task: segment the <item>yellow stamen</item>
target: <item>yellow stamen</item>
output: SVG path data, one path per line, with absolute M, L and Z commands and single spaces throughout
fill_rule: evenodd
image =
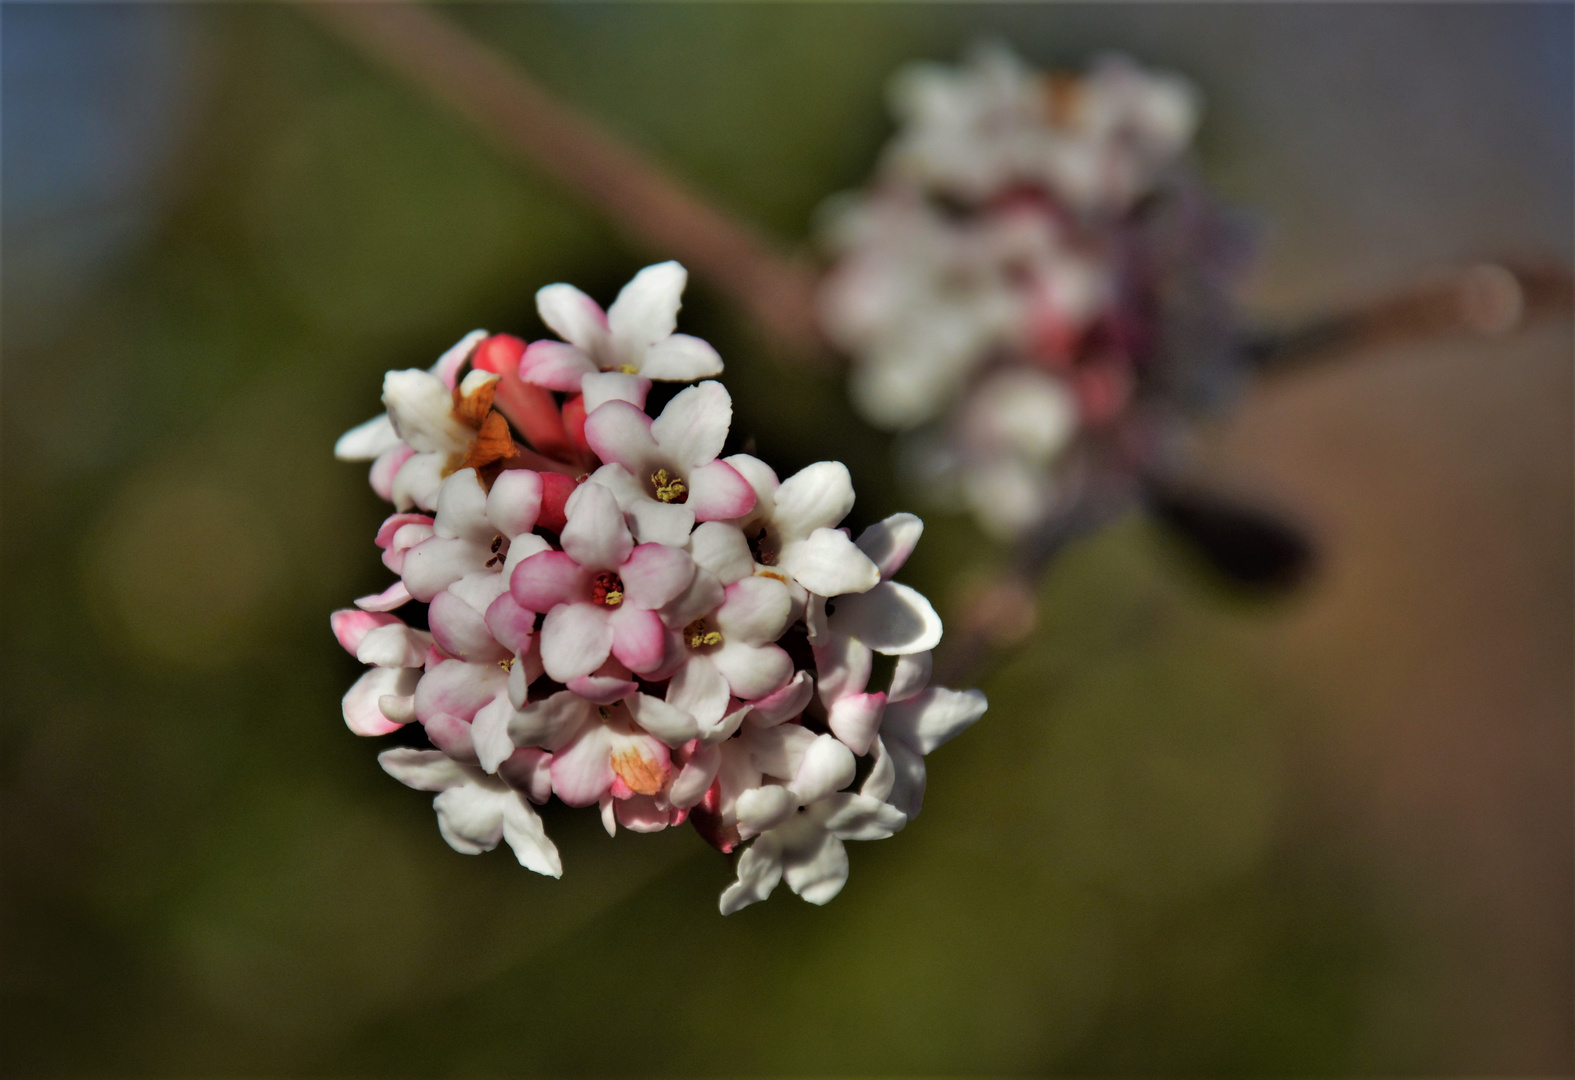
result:
M 722 644 L 722 635 L 717 631 L 710 629 L 704 619 L 699 619 L 686 626 L 684 633 L 684 638 L 689 648 L 694 649 Z
M 666 469 L 658 469 L 650 478 L 655 490 L 656 498 L 664 503 L 681 502 L 685 500 L 687 492 L 687 485 L 679 478 L 675 476 L 670 478 Z
M 497 662 L 499 667 L 506 672 L 511 672 L 513 666 L 517 658 L 511 657 Z
M 623 374 L 630 375 L 634 375 L 638 374 L 638 370 L 634 365 L 625 363 L 619 366 L 617 370 Z

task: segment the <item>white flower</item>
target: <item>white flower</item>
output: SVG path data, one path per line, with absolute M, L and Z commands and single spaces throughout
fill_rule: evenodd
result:
M 879 569 L 836 527 L 853 507 L 854 494 L 848 470 L 841 462 L 815 462 L 783 482 L 768 465 L 753 456 L 741 454 L 724 459 L 754 488 L 755 508 L 738 520 L 760 567 L 759 571 L 823 596 L 867 591 L 880 581 Z
M 670 261 L 643 268 L 622 290 L 605 314 L 595 301 L 574 286 L 554 283 L 537 291 L 537 308 L 542 320 L 565 340 L 532 342 L 519 365 L 520 378 L 557 391 L 579 392 L 584 375 L 599 372 L 616 372 L 657 381 L 690 381 L 720 374 L 724 365 L 714 349 L 701 339 L 674 332 L 688 273 L 679 263 Z
M 538 815 L 523 796 L 502 781 L 451 760 L 441 752 L 399 748 L 383 751 L 378 760 L 383 769 L 406 786 L 419 790 L 439 792 L 433 803 L 442 835 L 452 848 L 467 855 L 495 849 L 500 840 L 506 841 L 523 867 L 553 878 L 561 877 L 562 869 L 559 853 L 544 831 Z

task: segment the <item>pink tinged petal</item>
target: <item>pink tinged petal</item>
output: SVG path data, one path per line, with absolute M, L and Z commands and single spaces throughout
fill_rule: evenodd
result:
M 514 570 L 522 562 L 533 555 L 552 550 L 550 543 L 543 537 L 534 533 L 527 533 L 513 538 L 510 543 L 507 557 L 502 567 L 502 574 L 505 581 L 511 581 Z
M 735 805 L 741 837 L 747 837 L 769 831 L 784 822 L 796 812 L 799 802 L 795 794 L 787 788 L 776 784 L 768 784 L 763 786 L 745 790 L 738 795 Z
M 622 465 L 638 478 L 648 475 L 656 465 L 661 452 L 652 432 L 652 421 L 641 409 L 626 401 L 614 400 L 605 403 L 586 417 L 585 437 L 590 446 L 604 462 Z
M 486 339 L 488 335 L 485 330 L 478 329 L 470 332 L 442 354 L 429 371 L 451 389 L 455 386 L 459 370 L 480 342 Z
M 800 805 L 812 804 L 851 784 L 855 778 L 856 764 L 853 751 L 832 735 L 819 735 L 808 748 L 790 786 Z
M 510 591 L 515 601 L 525 610 L 544 613 L 552 611 L 558 606 L 587 600 L 589 595 L 589 573 L 564 552 L 544 551 L 528 557 L 518 564 L 510 579 Z
M 536 292 L 536 304 L 538 312 L 544 323 L 562 338 L 589 351 L 605 338 L 608 327 L 608 318 L 596 302 L 580 290 L 571 285 L 559 283 L 546 286 Z
M 445 590 L 432 599 L 429 616 L 432 635 L 440 647 L 456 658 L 476 662 L 496 662 L 509 658 L 513 651 L 497 642 L 493 637 L 482 614 L 450 590 Z
M 387 414 L 382 413 L 344 433 L 335 443 L 334 454 L 336 459 L 344 461 L 371 461 L 398 447 L 402 441 Z
M 680 629 L 717 608 L 725 598 L 724 586 L 711 573 L 697 569 L 689 585 L 682 593 L 661 609 L 661 617 L 668 626 Z
M 689 540 L 689 550 L 696 565 L 710 573 L 725 586 L 750 576 L 754 571 L 754 561 L 744 534 L 737 526 L 719 521 L 708 521 L 696 526 Z
M 734 913 L 751 904 L 767 899 L 782 877 L 781 844 L 771 837 L 762 836 L 743 852 L 738 861 L 738 879 L 721 894 L 719 905 L 721 914 L 725 916 Z
M 687 270 L 674 260 L 644 267 L 624 286 L 606 314 L 606 324 L 613 335 L 621 342 L 647 346 L 673 333 L 687 278 Z
M 721 750 L 715 746 L 706 746 L 698 749 L 684 765 L 670 787 L 669 799 L 672 806 L 682 809 L 691 808 L 700 802 L 716 777 L 721 761 Z
M 796 850 L 783 859 L 783 877 L 790 889 L 808 902 L 818 905 L 827 904 L 840 893 L 848 877 L 849 865 L 845 847 L 839 837 L 823 832 L 811 848 Z
M 387 612 L 398 608 L 411 601 L 412 597 L 403 580 L 396 582 L 380 593 L 368 595 L 355 600 L 356 606 L 366 611 Z
M 518 376 L 522 381 L 548 389 L 566 393 L 579 392 L 582 378 L 597 370 L 595 363 L 585 351 L 574 345 L 548 340 L 530 343 L 522 356 L 518 368 Z
M 366 664 L 389 668 L 421 668 L 432 640 L 430 636 L 398 622 L 391 624 L 374 628 L 363 636 L 356 653 L 357 659 Z
M 508 675 L 495 663 L 474 664 L 456 660 L 445 660 L 425 672 L 414 692 L 417 716 L 424 722 L 436 714 L 446 713 L 467 721 L 471 720 L 481 708 L 506 689 Z
M 536 613 L 520 605 L 509 592 L 505 592 L 490 604 L 486 610 L 484 620 L 487 631 L 498 644 L 513 654 L 523 653 L 529 648 L 533 633 Z
M 719 375 L 723 369 L 722 359 L 710 344 L 699 338 L 683 334 L 674 334 L 646 349 L 641 366 L 641 373 L 650 379 L 664 381 L 689 381 Z
M 810 465 L 782 483 L 775 492 L 773 518 L 783 536 L 796 538 L 808 536 L 814 530 L 836 526 L 853 507 L 854 495 L 850 474 L 844 464 L 833 461 L 825 461 Z
M 633 672 L 644 674 L 656 670 L 665 659 L 667 639 L 666 628 L 655 612 L 634 607 L 626 603 L 614 610 L 607 620 L 612 632 L 611 653 Z
M 516 746 L 539 747 L 547 751 L 555 752 L 574 739 L 581 729 L 596 721 L 596 705 L 569 691 L 560 691 L 541 701 L 528 703 L 511 717 L 508 727 L 510 738 Z
M 613 734 L 604 724 L 585 725 L 570 743 L 555 753 L 550 769 L 555 794 L 569 806 L 585 806 L 598 802 L 614 783 L 615 775 L 611 762 Z
M 862 755 L 868 752 L 880 727 L 887 696 L 883 693 L 868 694 L 854 694 L 837 699 L 828 709 L 828 725 L 832 733 L 856 754 Z
M 436 497 L 444 478 L 444 471 L 451 456 L 446 453 L 414 453 L 399 468 L 395 475 L 391 491 L 392 502 L 400 509 L 409 509 L 413 504 L 428 509 L 435 508 Z
M 614 645 L 614 631 L 606 608 L 587 602 L 560 605 L 548 613 L 540 634 L 540 650 L 545 670 L 554 680 L 563 683 L 596 670 L 605 662 Z M 634 668 L 625 657 L 619 656 L 622 662 Z
M 474 749 L 481 767 L 488 773 L 496 772 L 501 763 L 509 758 L 515 748 L 509 734 L 509 726 L 515 711 L 506 694 L 501 693 L 477 712 L 471 724 L 471 733 Z
M 503 803 L 502 820 L 503 838 L 523 867 L 537 873 L 554 878 L 562 877 L 561 858 L 555 846 L 546 835 L 540 818 L 521 793 L 515 792 Z
M 880 579 L 879 571 L 842 531 L 829 528 L 818 528 L 808 538 L 785 544 L 777 566 L 810 592 L 821 596 L 836 597 L 849 593 L 861 593 L 876 586 Z
M 549 752 L 533 747 L 519 747 L 498 768 L 497 775 L 516 790 L 524 794 L 534 803 L 544 804 L 551 798 L 551 783 L 550 768 L 552 756 Z
M 926 690 L 912 698 L 889 706 L 883 732 L 889 742 L 894 739 L 902 742 L 921 754 L 928 754 L 959 734 L 978 720 L 988 708 L 986 696 L 977 689 L 958 691 L 936 687 Z
M 897 513 L 863 530 L 855 544 L 875 563 L 884 581 L 890 579 L 905 563 L 918 543 L 923 531 L 923 521 L 911 513 Z
M 652 543 L 635 546 L 628 558 L 617 570 L 625 586 L 625 603 L 641 609 L 652 610 L 662 607 L 684 592 L 694 578 L 695 566 L 688 553 L 681 548 Z
M 474 766 L 480 764 L 472 741 L 471 724 L 445 713 L 439 713 L 428 718 L 423 725 L 428 737 L 436 747 L 449 757 L 462 763 Z
M 770 515 L 774 508 L 775 493 L 781 485 L 774 471 L 765 463 L 759 459 L 747 454 L 737 454 L 724 459 L 726 463 L 738 471 L 756 492 L 757 500 L 756 512 L 760 515 Z
M 643 410 L 652 384 L 650 378 L 614 371 L 589 373 L 584 376 L 580 385 L 587 415 L 606 402 L 616 400 L 625 401 Z
M 668 680 L 684 665 L 688 658 L 688 651 L 683 642 L 681 630 L 668 627 L 665 633 L 664 657 L 660 666 L 650 672 L 642 673 L 642 678 L 649 682 L 658 683 Z
M 463 539 L 483 543 L 491 540 L 498 530 L 487 518 L 488 494 L 481 484 L 475 468 L 467 468 L 455 472 L 446 479 L 439 490 L 435 530 L 438 536 Z
M 400 442 L 379 455 L 374 462 L 369 472 L 369 483 L 376 494 L 386 501 L 395 502 L 395 479 L 403 467 L 416 452 L 407 444 Z
M 474 431 L 453 415 L 452 388 L 429 372 L 412 369 L 386 372 L 383 389 L 383 400 L 393 425 L 403 440 L 419 453 L 449 453 L 462 452 L 474 437 Z
M 420 669 L 392 668 L 378 668 L 367 671 L 343 697 L 342 710 L 345 721 L 351 731 L 362 736 L 386 735 L 404 725 L 387 717 L 378 706 L 379 699 L 385 696 L 403 697 L 415 693 L 421 674 Z
M 932 654 L 929 650 L 900 655 L 897 659 L 887 697 L 889 702 L 901 702 L 914 696 L 927 687 L 931 675 L 932 665 Z
M 828 705 L 845 696 L 862 693 L 866 690 L 872 672 L 873 652 L 857 639 L 825 632 L 812 649 L 819 681 L 819 691 L 822 702 Z
M 719 382 L 708 381 L 685 389 L 673 398 L 650 426 L 650 434 L 660 446 L 663 457 L 675 463 L 687 472 L 713 461 L 721 451 L 728 434 L 732 416 L 731 397 Z
M 670 747 L 677 748 L 699 736 L 699 725 L 691 714 L 660 699 L 648 695 L 631 692 L 626 703 L 635 722 L 638 726 Z
M 746 701 L 764 697 L 783 687 L 793 675 L 793 663 L 790 656 L 777 645 L 752 646 L 739 642 L 724 641 L 722 646 L 710 655 L 710 659 L 734 696 Z
M 884 801 L 891 793 L 895 779 L 895 769 L 890 755 L 883 741 L 877 735 L 872 750 L 872 768 L 860 789 L 859 794 L 867 798 Z
M 453 849 L 463 854 L 477 854 L 494 849 L 502 838 L 502 808 L 498 792 L 473 781 L 449 789 L 436 796 L 433 804 L 437 814 L 440 833 Z
M 778 690 L 751 704 L 750 722 L 756 726 L 770 726 L 783 723 L 800 715 L 808 704 L 814 692 L 814 683 L 808 672 L 800 671 L 786 684 Z
M 724 462 L 713 461 L 690 469 L 688 474 L 689 492 L 686 504 L 692 511 L 698 521 L 720 521 L 743 517 L 754 508 L 756 501 L 755 491 L 733 467 Z
M 570 500 L 566 525 L 561 535 L 563 550 L 583 567 L 600 570 L 617 568 L 629 558 L 635 544 L 612 491 L 598 484 L 587 483 L 579 487 Z
M 835 613 L 830 619 L 836 633 L 852 635 L 877 652 L 887 655 L 902 655 L 931 650 L 940 642 L 942 634 L 941 620 L 925 597 L 908 586 L 888 581 L 879 584 L 865 593 L 840 596 L 835 600 Z
M 484 570 L 486 561 L 492 556 L 486 547 L 463 540 L 434 537 L 417 545 L 407 552 L 403 569 L 403 580 L 411 595 L 418 600 L 429 602 L 441 591 L 467 575 Z
M 735 641 L 750 645 L 762 645 L 777 640 L 787 628 L 792 614 L 792 600 L 786 585 L 771 578 L 758 576 L 745 578 L 726 587 L 724 601 L 715 611 L 715 624 L 726 642 Z
M 622 700 L 637 691 L 637 684 L 630 676 L 629 670 L 616 660 L 610 659 L 594 673 L 572 680 L 567 685 L 568 690 L 585 699 L 600 705 L 609 705 Z
M 356 654 L 363 638 L 372 630 L 382 626 L 403 625 L 396 616 L 353 609 L 342 609 L 332 613 L 330 617 L 331 628 L 342 647 L 352 655 Z
M 636 795 L 624 800 L 616 800 L 615 811 L 618 823 L 633 832 L 642 833 L 658 832 L 669 826 L 670 814 L 667 809 L 658 807 L 656 800 L 650 796 L 640 796 Z
M 668 703 L 694 716 L 701 725 L 710 727 L 720 720 L 726 711 L 730 694 L 729 687 L 708 656 L 692 654 L 671 679 L 665 697 Z
M 404 528 L 411 525 L 431 527 L 434 523 L 434 518 L 428 515 L 413 513 L 396 513 L 387 517 L 381 525 L 375 537 L 375 543 L 379 548 L 387 550 L 396 545 L 396 537 L 402 535 L 418 535 L 415 533 L 403 533 Z
M 424 791 L 441 791 L 466 782 L 467 773 L 462 767 L 439 751 L 421 750 L 400 747 L 384 751 L 378 755 L 379 765 L 390 775 L 408 787 Z
M 485 514 L 492 527 L 503 536 L 511 538 L 530 532 L 534 528 L 540 512 L 543 486 L 540 474 L 526 468 L 502 471 L 493 481 L 486 499 Z

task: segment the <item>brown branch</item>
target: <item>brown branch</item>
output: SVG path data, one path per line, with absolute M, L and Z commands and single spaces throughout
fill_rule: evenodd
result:
M 1568 266 L 1553 262 L 1482 263 L 1455 271 L 1351 311 L 1318 320 L 1302 328 L 1256 342 L 1251 348 L 1253 364 L 1266 373 L 1288 370 L 1384 345 L 1416 343 L 1464 332 L 1499 336 L 1546 317 L 1568 317 L 1575 304 L 1575 281 Z
M 758 232 L 693 194 L 662 168 L 582 114 L 554 98 L 501 53 L 470 35 L 448 18 L 419 3 L 303 3 L 301 9 L 371 59 L 420 86 L 470 122 L 502 152 L 551 176 L 571 193 L 587 201 L 641 245 L 663 258 L 676 258 L 710 286 L 737 301 L 785 349 L 803 358 L 826 354 L 814 309 L 815 270 L 807 259 L 781 251 Z

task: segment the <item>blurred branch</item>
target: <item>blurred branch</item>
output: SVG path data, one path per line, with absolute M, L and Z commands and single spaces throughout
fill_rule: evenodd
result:
M 1575 306 L 1575 280 L 1569 267 L 1555 262 L 1533 263 L 1484 263 L 1453 272 L 1399 293 L 1285 333 L 1266 335 L 1248 344 L 1249 360 L 1258 371 L 1274 373 L 1338 359 L 1355 352 L 1383 345 L 1418 342 L 1464 332 L 1495 336 L 1509 333 L 1533 321 L 1548 317 L 1568 317 Z
M 420 3 L 303 3 L 300 8 L 363 54 L 424 89 L 474 125 L 502 152 L 547 174 L 601 212 L 637 242 L 663 258 L 677 258 L 708 285 L 736 301 L 788 351 L 802 358 L 823 358 L 827 349 L 818 335 L 814 305 L 815 269 L 807 259 L 781 251 L 756 230 L 692 193 L 665 170 L 584 115 L 557 100 L 502 53 L 473 37 L 449 18 Z

